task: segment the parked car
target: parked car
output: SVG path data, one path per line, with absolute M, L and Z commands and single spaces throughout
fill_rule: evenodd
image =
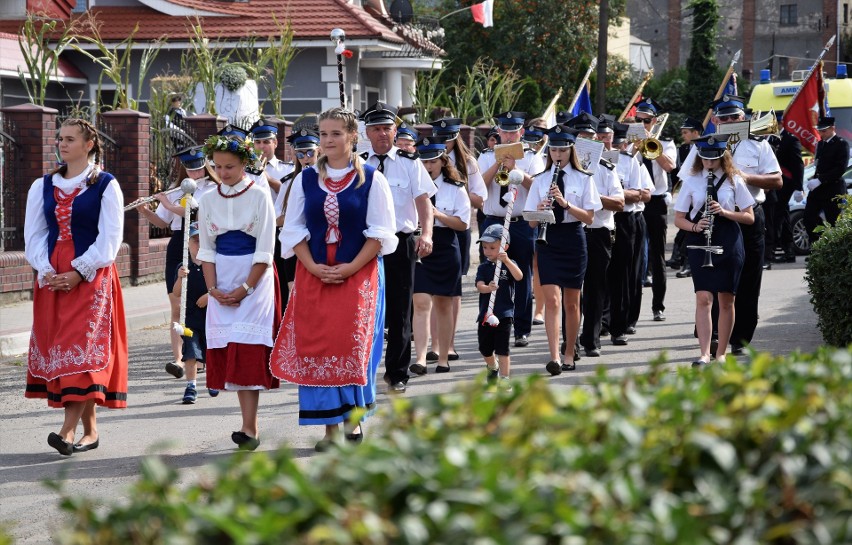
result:
M 808 196 L 807 181 L 813 176 L 816 166 L 812 163 L 805 167 L 804 174 L 804 199 L 800 202 L 795 200 L 795 195 L 789 201 L 790 218 L 792 226 L 795 250 L 798 255 L 807 255 L 810 250 L 810 243 L 804 223 L 804 211 Z M 852 195 L 852 158 L 850 158 L 846 171 L 843 176 L 846 184 L 847 193 Z

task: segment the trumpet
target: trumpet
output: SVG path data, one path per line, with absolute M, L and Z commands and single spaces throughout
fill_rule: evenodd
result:
M 124 207 L 124 211 L 128 211 L 158 200 L 156 194 L 147 197 L 143 197 L 136 200 L 132 202 Z M 163 195 L 167 195 L 178 192 L 182 191 L 181 185 L 162 192 Z
M 669 113 L 664 113 L 657 118 L 657 121 L 648 137 L 644 139 L 634 141 L 634 148 L 631 155 L 634 156 L 639 153 L 646 159 L 652 161 L 658 158 L 663 152 L 663 148 L 659 138 L 666 123 L 669 117 Z
M 706 242 L 705 245 L 687 245 L 687 249 L 697 249 L 705 251 L 704 261 L 702 268 L 713 268 L 712 257 L 713 254 L 720 255 L 724 252 L 722 246 L 713 246 L 711 243 L 715 215 L 709 210 L 711 202 L 715 199 L 715 172 L 709 171 L 707 182 L 707 191 L 704 209 L 701 217 L 708 219 L 708 227 L 704 230 L 704 234 Z
M 501 161 L 498 171 L 495 174 L 495 180 L 497 184 L 504 187 L 509 184 L 509 171 Z

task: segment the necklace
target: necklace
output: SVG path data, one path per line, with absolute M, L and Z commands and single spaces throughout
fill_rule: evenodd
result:
M 353 169 L 348 172 L 344 177 L 337 181 L 335 181 L 328 177 L 326 177 L 324 181 L 327 188 L 333 193 L 338 193 L 348 185 L 354 177 L 357 172 Z
M 57 203 L 61 206 L 67 206 L 71 204 L 75 198 L 80 192 L 82 188 L 78 187 L 71 193 L 67 194 L 57 187 L 54 186 L 54 197 Z
M 239 196 L 243 194 L 251 188 L 254 184 L 254 180 L 251 180 L 244 189 L 237 192 L 233 194 L 224 194 L 222 191 L 222 184 L 217 185 L 217 190 L 220 196 L 227 199 L 234 198 Z

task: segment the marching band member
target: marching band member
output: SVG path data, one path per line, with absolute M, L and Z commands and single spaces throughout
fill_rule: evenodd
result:
M 175 298 L 172 294 L 178 270 L 183 260 L 184 225 L 184 208 L 179 204 L 184 194 L 177 191 L 167 195 L 161 192 L 153 196 L 160 202 L 155 212 L 146 206 L 140 206 L 136 209 L 154 226 L 162 229 L 170 228 L 172 232 L 166 251 L 165 275 L 166 287 L 169 298 L 172 322 L 179 322 L 180 300 Z M 206 159 L 200 145 L 179 151 L 175 156 L 179 159 L 181 167 L 173 187 L 179 187 L 183 179 L 190 178 L 196 181 L 197 187 L 193 196 L 196 201 L 204 194 L 217 186 L 218 178 Z M 182 361 L 182 349 L 183 341 L 178 333 L 170 329 L 171 345 L 174 361 L 168 362 L 165 367 L 166 372 L 179 379 L 183 377 L 185 372 Z
M 237 392 L 242 416 L 241 429 L 231 434 L 231 439 L 241 449 L 255 450 L 259 444 L 258 409 L 260 392 L 278 387 L 278 380 L 270 374 L 268 363 L 276 327 L 280 319 L 280 296 L 273 266 L 275 223 L 273 207 L 268 191 L 246 175 L 245 166 L 258 160 L 251 142 L 232 137 L 211 136 L 205 143 L 204 151 L 214 162 L 221 182 L 216 191 L 205 194 L 199 201 L 198 223 L 200 247 L 196 257 L 201 263 L 209 297 L 206 316 L 208 388 Z
M 521 140 L 527 145 L 537 154 L 541 154 L 546 146 L 547 141 L 546 136 L 547 129 L 544 118 L 536 118 L 529 121 Z M 544 299 L 543 294 L 538 276 L 537 256 L 534 253 L 532 267 L 532 286 L 534 302 L 532 325 L 543 325 Z
M 401 150 L 411 153 L 416 153 L 416 148 L 415 144 L 417 140 L 417 132 L 405 123 L 401 123 L 397 128 L 397 132 L 395 140 L 395 145 Z
M 280 228 L 283 224 L 292 181 L 301 171 L 317 162 L 319 155 L 319 135 L 314 129 L 302 128 L 290 134 L 288 141 L 296 159 L 294 170 L 282 178 L 282 186 L 274 206 L 276 217 L 276 224 L 279 228 L 277 232 L 280 239 Z M 280 240 L 276 241 L 276 265 L 279 269 L 279 279 L 283 278 L 286 283 L 286 289 L 282 289 L 282 294 L 286 294 L 285 301 L 289 299 L 289 293 L 292 288 L 295 277 L 296 264 L 297 258 L 293 256 L 285 259 L 280 249 Z M 278 259 L 283 260 L 280 266 Z
M 677 166 L 671 173 L 673 181 L 673 188 L 679 184 L 679 171 L 682 168 L 692 146 L 692 142 L 703 134 L 704 128 L 702 121 L 687 116 L 680 127 L 680 131 L 683 142 L 678 148 L 678 157 Z M 676 274 L 677 279 L 691 276 L 691 271 L 688 260 L 686 259 L 685 242 L 686 233 L 679 229 L 674 241 L 672 259 L 666 264 L 673 268 L 682 267 Z
M 378 101 L 362 115 L 372 150 L 362 155 L 368 165 L 383 173 L 390 186 L 395 210 L 396 234 L 399 244 L 393 253 L 385 256 L 384 262 L 387 285 L 387 345 L 385 359 L 386 372 L 384 378 L 391 393 L 404 393 L 409 376 L 408 372 L 411 359 L 411 318 L 415 261 L 416 257 L 426 257 L 432 250 L 432 207 L 430 199 L 436 192 L 435 186 L 422 164 L 414 154 L 400 150 L 393 144 L 396 132 L 396 110 Z M 415 241 L 414 233 L 420 220 L 421 236 Z
M 535 233 L 530 224 L 523 220 L 521 207 L 514 207 L 510 231 L 512 243 L 509 249 L 509 257 L 515 261 L 523 274 L 523 279 L 516 284 L 514 323 L 515 347 L 528 347 L 532 323 L 532 299 L 531 280 Z M 502 166 L 495 158 L 494 153 L 484 152 L 479 158 L 479 168 L 488 189 L 488 194 L 483 207 L 486 217 L 482 230 L 495 223 L 503 224 L 506 212 L 505 203 L 502 199 L 508 190 L 508 186 L 501 186 L 495 180 L 495 175 Z M 523 174 L 523 182 L 518 188 L 516 200 L 520 202 L 526 202 L 528 191 L 532 183 L 532 174 L 537 174 L 544 170 L 541 158 L 531 150 L 526 150 L 522 159 L 518 160 L 508 157 L 501 162 L 508 171 L 519 169 Z M 497 120 L 500 141 L 504 144 L 518 143 L 522 137 L 525 113 L 508 111 L 498 115 Z
M 344 423 L 346 441 L 358 443 L 364 438 L 360 423 L 348 422 L 354 408 L 373 409 L 376 398 L 376 375 L 382 356 L 386 293 L 383 260 L 396 249 L 398 242 L 391 191 L 385 178 L 377 169 L 365 164 L 353 150 L 358 138 L 358 124 L 355 114 L 337 106 L 319 115 L 319 130 L 323 154 L 315 166 L 304 169 L 293 181 L 281 239 L 285 256 L 297 255 L 298 261 L 295 285 L 275 346 L 270 363 L 273 375 L 299 385 L 299 425 L 325 425 L 325 436 L 315 447 L 318 451 L 326 450 L 339 433 L 339 424 Z
M 261 160 L 265 162 L 265 175 L 273 202 L 275 202 L 282 187 L 282 181 L 286 175 L 294 170 L 294 164 L 279 160 L 275 154 L 278 143 L 277 135 L 278 127 L 261 119 L 254 123 L 250 129 L 252 140 Z
M 627 138 L 628 125 L 615 122 L 613 126 L 612 144 L 619 152 L 619 159 L 616 165 L 616 172 L 623 185 L 624 203 L 623 209 L 614 215 L 616 231 L 608 273 L 610 304 L 607 323 L 612 345 L 627 345 L 628 318 L 638 292 L 641 296 L 642 284 L 642 275 L 641 268 L 644 226 L 642 214 L 642 205 L 650 199 L 650 191 L 653 186 L 650 175 L 640 162 L 627 151 L 630 143 Z
M 546 365 L 546 369 L 552 376 L 575 369 L 574 348 L 580 324 L 580 294 L 586 269 L 587 257 L 585 234 L 582 225 L 592 224 L 594 217 L 594 212 L 601 209 L 601 201 L 590 173 L 582 169 L 573 148 L 575 137 L 569 128 L 558 125 L 548 130 L 549 144 L 547 170 L 535 179 L 529 191 L 524 210 L 531 211 L 552 208 L 557 222 L 547 227 L 546 244 L 538 247 L 539 271 L 545 298 L 545 326 L 551 360 Z M 566 345 L 564 355 L 559 353 L 559 322 L 561 317 L 560 300 L 565 314 Z M 557 171 L 555 161 L 562 165 Z M 535 228 L 538 222 L 531 222 Z
M 434 223 L 433 234 L 434 247 L 432 253 L 416 264 L 413 294 L 414 318 L 413 325 L 416 359 L 409 369 L 416 375 L 426 375 L 426 352 L 430 329 L 433 333 L 433 347 L 438 347 L 438 358 L 435 372 L 442 373 L 450 371 L 449 352 L 455 321 L 453 317 L 453 299 L 461 295 L 462 258 L 457 233 L 467 230 L 471 209 L 470 200 L 459 173 L 452 165 L 446 153 L 446 145 L 433 139 L 423 138 L 416 147 L 420 158 L 436 187 L 437 193 L 432 197 Z M 430 328 L 430 314 L 434 317 L 435 328 Z
M 462 120 L 457 118 L 444 118 L 430 123 L 433 127 L 433 135 L 441 139 L 445 144 L 447 157 L 450 163 L 455 169 L 466 190 L 470 206 L 471 218 L 465 218 L 467 224 L 467 229 L 455 232 L 458 238 L 461 255 L 461 275 L 467 275 L 470 266 L 471 224 L 473 212 L 482 208 L 482 204 L 487 196 L 487 188 L 480 172 L 478 164 L 472 153 L 463 140 L 459 138 Z M 461 309 L 461 276 L 459 279 L 458 295 L 453 297 L 452 334 L 448 352 L 450 361 L 458 360 L 459 356 L 455 349 L 455 334 Z M 433 338 L 433 356 L 440 352 L 440 344 L 436 345 Z M 433 313 L 433 332 L 436 326 Z
M 711 255 L 712 267 L 703 266 L 707 257 L 705 250 L 694 248 L 688 250 L 687 257 L 690 261 L 696 297 L 695 321 L 701 355 L 692 365 L 698 367 L 711 363 L 712 306 L 714 293 L 719 299 L 718 333 L 719 341 L 716 357 L 723 360 L 734 323 L 734 302 L 740 283 L 744 260 L 743 239 L 739 226 L 754 223 L 754 200 L 741 176 L 735 168 L 730 154 L 727 150 L 727 135 L 716 134 L 695 139 L 696 159 L 693 165 L 685 165 L 680 174 L 683 184 L 675 205 L 675 226 L 687 232 L 687 244 L 695 246 L 717 245 L 722 248 L 722 255 Z M 712 225 L 712 239 L 708 242 L 705 233 Z
M 817 144 L 814 161 L 816 166 L 813 177 L 806 182 L 809 192 L 804 213 L 804 221 L 810 243 L 814 243 L 819 237 L 820 233 L 814 232 L 814 228 L 821 224 L 820 212 L 825 213 L 825 220 L 831 225 L 835 224 L 840 212 L 835 196 L 847 194 L 844 174 L 847 169 L 850 149 L 847 141 L 835 133 L 835 117 L 821 116 L 818 121 L 816 127 L 821 139 Z
M 597 166 L 593 179 L 601 200 L 602 208 L 594 213 L 594 221 L 585 227 L 588 260 L 583 285 L 583 326 L 579 341 L 587 357 L 600 357 L 600 339 L 604 309 L 609 297 L 607 277 L 615 231 L 614 213 L 623 211 L 624 205 L 624 191 L 615 169 L 615 165 L 602 158 Z M 600 116 L 595 133 L 603 139 L 606 148 L 613 140 L 613 128 L 614 118 Z
M 665 255 L 667 224 L 667 207 L 672 198 L 668 173 L 674 169 L 677 159 L 676 150 L 673 141 L 659 139 L 662 153 L 655 159 L 641 159 L 644 165 L 651 175 L 654 185 L 650 200 L 647 204 L 643 213 L 647 228 L 648 252 L 648 269 L 652 277 L 652 309 L 654 321 L 665 321 L 665 315 L 666 274 Z M 662 106 L 649 97 L 636 102 L 636 121 L 644 124 L 647 136 L 652 136 Z M 638 316 L 635 321 L 631 321 L 631 326 L 635 327 Z
M 740 290 L 735 302 L 736 321 L 731 336 L 731 353 L 737 355 L 742 353 L 744 346 L 752 341 L 758 320 L 758 307 L 765 253 L 765 225 L 762 205 L 765 199 L 765 190 L 781 189 L 783 185 L 779 164 L 769 143 L 762 137 L 750 135 L 748 139 L 741 140 L 732 146 L 731 154 L 734 162 L 754 199 L 754 223 L 741 226 L 745 256 L 742 273 L 739 283 Z M 712 120 L 716 127 L 726 124 L 745 121 L 745 106 L 743 98 L 730 95 L 725 95 L 712 103 L 713 113 Z M 693 148 L 685 163 L 693 160 L 698 151 Z M 723 353 L 727 347 L 722 347 Z
M 57 149 L 64 164 L 33 183 L 28 193 L 24 232 L 26 260 L 38 273 L 33 292 L 34 320 L 29 350 L 25 398 L 47 398 L 48 406 L 64 409 L 64 422 L 58 433 L 49 433 L 48 444 L 64 456 L 97 448 L 99 444 L 95 405 L 117 408 L 126 408 L 128 362 L 127 337 L 121 286 L 114 262 L 122 241 L 124 217 L 122 192 L 116 178 L 98 168 L 100 149 L 96 129 L 86 120 L 68 119 L 60 127 Z M 82 420 L 83 436 L 75 443 L 76 427 Z

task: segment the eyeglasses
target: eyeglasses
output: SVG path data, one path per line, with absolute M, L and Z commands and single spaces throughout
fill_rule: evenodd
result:
M 638 120 L 642 122 L 644 124 L 649 124 L 653 122 L 655 118 L 651 117 L 649 118 L 638 118 Z
M 737 121 L 739 118 L 739 114 L 729 114 L 727 115 L 721 115 L 717 116 L 717 120 L 724 122 L 733 121 Z
M 316 150 L 309 150 L 304 152 L 300 151 L 296 151 L 296 156 L 298 159 L 302 159 L 306 157 L 313 158 L 316 153 Z

